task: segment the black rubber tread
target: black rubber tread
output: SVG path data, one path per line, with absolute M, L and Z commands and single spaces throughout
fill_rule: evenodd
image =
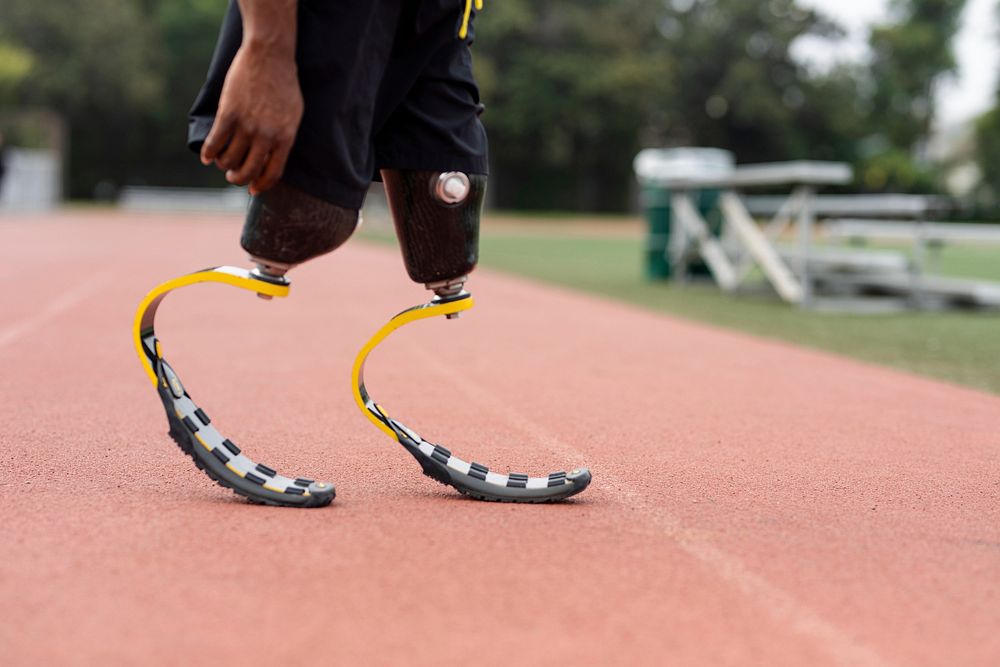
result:
M 518 498 L 500 497 L 495 497 L 477 493 L 463 489 L 457 486 L 453 486 L 458 492 L 465 496 L 481 501 L 502 503 L 525 504 L 540 504 L 564 502 L 573 497 L 571 496 L 556 498 L 541 498 L 537 499 L 527 498 L 522 499 Z
M 278 507 L 285 507 L 309 509 L 328 506 L 334 499 L 336 495 L 335 490 L 326 498 L 314 494 L 310 496 L 315 504 L 303 504 L 283 503 L 262 497 L 256 497 L 233 485 L 209 467 L 205 465 L 194 451 L 194 445 L 186 432 L 180 420 L 168 413 L 168 422 L 170 426 L 168 434 L 185 454 L 193 460 L 197 468 L 202 471 L 212 480 L 222 487 L 228 489 L 241 496 L 253 504 Z M 301 498 L 302 496 L 292 494 L 294 498 Z
M 454 489 L 463 495 L 480 501 L 504 503 L 527 504 L 540 504 L 564 502 L 586 489 L 580 489 L 569 496 L 542 498 L 526 498 L 494 496 L 477 492 L 454 483 L 450 474 L 445 470 L 443 464 L 439 464 L 431 458 L 424 455 L 415 444 L 410 444 L 406 442 L 400 442 L 404 447 L 421 465 L 423 474 L 444 486 Z

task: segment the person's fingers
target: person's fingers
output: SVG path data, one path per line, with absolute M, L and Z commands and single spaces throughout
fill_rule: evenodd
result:
M 282 175 L 290 152 L 292 147 L 292 142 L 281 142 L 273 148 L 266 166 L 262 174 L 251 181 L 249 190 L 252 195 L 257 195 L 271 188 L 278 182 Z
M 219 152 L 215 159 L 216 166 L 225 171 L 238 169 L 242 165 L 254 139 L 253 135 L 247 133 L 245 129 L 241 127 L 237 127 L 232 136 L 227 146 Z
M 236 127 L 235 118 L 226 114 L 218 114 L 210 131 L 203 144 L 200 157 L 203 164 L 207 165 L 211 163 L 229 142 L 235 128 Z
M 225 178 L 231 183 L 237 185 L 245 185 L 260 176 L 264 168 L 271 149 L 271 143 L 257 136 L 252 144 L 240 168 L 228 170 Z

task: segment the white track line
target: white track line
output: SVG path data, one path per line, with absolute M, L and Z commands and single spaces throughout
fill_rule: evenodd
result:
M 862 644 L 786 592 L 750 570 L 739 558 L 720 549 L 697 532 L 687 527 L 676 517 L 629 489 L 628 482 L 602 471 L 595 475 L 592 485 L 614 497 L 620 498 L 629 506 L 645 515 L 687 554 L 705 566 L 767 612 L 776 623 L 812 641 L 838 664 L 848 666 L 882 667 L 890 664 L 869 647 Z M 522 413 L 514 410 L 483 386 L 457 373 L 447 373 L 422 354 L 416 354 L 428 371 L 438 376 L 441 382 L 455 384 L 465 398 L 471 398 L 484 407 L 506 419 L 538 445 L 544 445 L 555 453 L 566 457 L 568 465 L 586 465 L 586 457 Z
M 0 330 L 0 349 L 14 342 L 45 324 L 85 300 L 111 279 L 112 273 L 106 272 L 95 275 L 54 299 L 46 306 L 29 317 L 14 323 Z

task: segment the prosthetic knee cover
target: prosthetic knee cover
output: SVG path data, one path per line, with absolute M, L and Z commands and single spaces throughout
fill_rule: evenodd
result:
M 438 316 L 453 318 L 473 305 L 471 295 L 463 289 L 467 277 L 477 263 L 479 225 L 487 177 L 456 172 L 401 171 L 385 170 L 382 175 L 408 274 L 415 281 L 433 290 L 437 296 L 428 303 L 400 313 L 375 334 L 358 355 L 354 368 L 354 390 L 356 402 L 368 418 L 388 436 L 399 443 L 419 462 L 425 475 L 464 494 L 480 500 L 535 503 L 561 500 L 582 492 L 591 482 L 591 472 L 583 468 L 536 477 L 521 473 L 492 471 L 483 464 L 465 461 L 441 446 L 427 441 L 405 425 L 389 416 L 385 409 L 371 398 L 364 383 L 364 366 L 369 353 L 396 329 L 411 322 Z
M 241 237 L 241 246 L 247 251 L 262 273 L 273 276 L 280 276 L 296 265 L 333 251 L 347 241 L 358 226 L 360 212 L 337 206 L 284 183 L 279 183 L 268 191 L 254 197 L 251 201 Z
M 451 296 L 460 292 L 467 277 L 478 261 L 479 224 L 486 190 L 486 176 L 451 172 L 384 170 L 382 176 L 407 271 L 413 281 L 424 284 L 441 296 Z

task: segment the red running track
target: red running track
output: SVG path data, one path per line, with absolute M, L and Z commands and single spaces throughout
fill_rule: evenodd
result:
M 510 506 L 470 501 L 420 475 L 415 461 L 371 426 L 351 401 L 349 371 L 356 350 L 390 315 L 425 298 L 422 289 L 409 283 L 394 250 L 355 242 L 332 256 L 297 269 L 291 299 L 267 303 L 222 286 L 192 286 L 164 303 L 158 328 L 173 366 L 222 430 L 259 460 L 285 471 L 335 481 L 340 495 L 330 508 L 308 511 L 253 507 L 209 482 L 169 440 L 161 407 L 135 357 L 129 332 L 135 305 L 154 284 L 194 269 L 224 263 L 244 264 L 233 218 L 94 213 L 0 220 L 0 392 L 0 601 L 0 652 L 6 664 L 220 664 L 238 661 L 283 664 L 524 664 L 997 665 L 1000 656 L 1000 398 L 807 350 L 698 325 L 484 271 L 469 283 L 479 306 L 460 320 L 416 324 L 391 338 L 370 360 L 368 378 L 373 395 L 424 436 L 488 465 L 537 473 L 586 464 L 596 481 L 577 501 L 555 506 Z

